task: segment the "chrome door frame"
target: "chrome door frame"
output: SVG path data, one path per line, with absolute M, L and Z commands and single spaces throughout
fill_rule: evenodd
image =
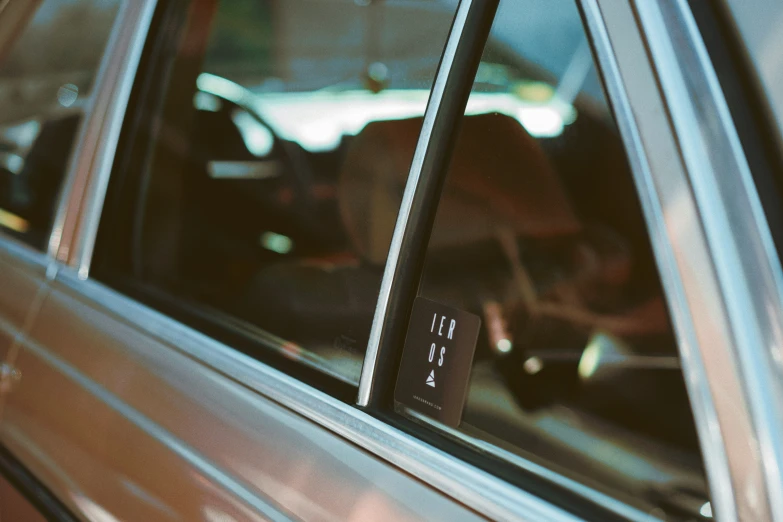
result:
M 721 428 L 724 433 L 727 455 L 732 475 L 737 513 L 740 518 L 783 520 L 783 439 L 783 332 L 780 324 L 783 313 L 783 272 L 749 167 L 716 74 L 697 26 L 685 0 L 672 0 L 646 3 L 636 0 L 638 16 L 648 35 L 648 46 L 656 65 L 661 88 L 669 108 L 672 125 L 678 139 L 714 267 L 715 276 L 731 336 L 725 356 L 725 363 L 732 362 L 736 383 L 727 383 L 716 374 L 709 376 Z M 726 384 L 736 384 L 745 408 L 739 416 L 735 405 L 719 396 Z M 753 436 L 750 440 L 733 432 L 742 421 L 747 423 Z M 709 357 L 716 354 L 713 346 L 703 350 L 708 376 L 711 371 Z M 669 42 L 679 43 L 676 50 Z
M 765 214 L 725 98 L 698 28 L 685 0 L 646 2 L 636 0 L 639 17 L 649 36 L 648 45 L 657 67 L 659 80 L 670 111 L 672 125 L 678 138 L 714 266 L 732 334 L 732 356 L 739 375 L 738 382 L 754 436 L 752 440 L 755 457 L 752 470 L 742 456 L 752 457 L 744 439 L 727 440 L 727 450 L 735 481 L 735 494 L 740 516 L 761 513 L 752 509 L 762 501 L 756 487 L 762 487 L 767 499 L 770 519 L 783 520 L 783 349 L 783 273 Z M 720 422 L 728 426 L 736 422 L 737 412 L 716 400 Z M 758 485 L 748 481 L 748 477 L 757 477 Z M 677 49 L 667 42 L 679 42 Z M 720 382 L 713 378 L 714 388 Z M 669 38 L 660 38 L 668 32 Z
M 635 0 L 630 7 L 612 0 L 583 1 L 587 13 L 606 18 L 609 44 L 615 39 L 616 58 L 629 102 L 616 105 L 621 125 L 635 122 L 636 130 L 630 134 L 639 155 L 631 160 L 648 171 L 640 181 L 648 186 L 651 197 L 645 204 L 646 214 L 653 214 L 653 240 L 683 359 L 683 370 L 698 429 L 713 500 L 713 511 L 723 520 L 782 520 L 780 437 L 783 411 L 780 403 L 783 300 L 783 274 L 739 138 L 701 35 L 686 0 Z M 628 27 L 639 25 L 642 39 L 627 39 Z M 650 63 L 653 69 L 639 65 Z
M 109 178 L 132 88 L 158 0 L 125 0 L 98 76 L 90 103 L 89 116 L 74 154 L 60 202 L 49 244 L 49 254 L 65 265 L 76 268 L 80 278 L 87 279 Z

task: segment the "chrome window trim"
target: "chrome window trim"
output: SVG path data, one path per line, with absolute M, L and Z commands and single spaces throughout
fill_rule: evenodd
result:
M 641 510 L 595 489 L 583 483 L 559 473 L 543 465 L 486 441 L 464 433 L 454 428 L 438 423 L 425 415 L 410 409 L 403 407 L 405 414 L 428 426 L 442 431 L 474 452 L 486 454 L 509 463 L 539 479 L 555 484 L 560 488 L 590 501 L 606 510 L 627 520 L 636 521 L 648 521 L 651 517 Z
M 101 73 L 95 87 L 94 103 L 85 126 L 84 137 L 75 157 L 67 195 L 61 202 L 57 225 L 50 244 L 50 254 L 69 266 L 76 267 L 83 280 L 88 277 L 99 223 L 113 162 L 135 77 L 155 9 L 158 0 L 125 0 L 112 41 L 107 50 Z
M 683 363 L 683 374 L 695 419 L 710 489 L 713 512 L 728 520 L 736 520 L 736 508 L 730 470 L 726 460 L 724 440 L 718 426 L 717 413 L 709 387 L 709 380 L 699 351 L 698 339 L 671 241 L 667 232 L 663 206 L 658 194 L 637 123 L 615 55 L 599 3 L 608 4 L 600 0 L 581 0 L 586 22 L 592 34 L 596 56 L 602 70 L 607 94 L 612 103 L 617 124 L 623 138 L 647 225 L 649 234 Z
M 124 24 L 129 10 L 129 0 L 124 0 L 116 17 L 102 56 L 88 97 L 84 105 L 83 118 L 71 152 L 66 171 L 58 196 L 57 207 L 55 211 L 52 229 L 50 233 L 47 250 L 48 255 L 55 258 L 61 246 L 64 229 L 68 215 L 78 213 L 78 205 L 74 206 L 72 200 L 78 201 L 81 197 L 84 186 L 80 172 L 88 169 L 93 154 L 94 142 L 99 138 L 101 117 L 96 112 L 97 101 L 102 97 L 101 93 L 105 90 L 108 69 L 118 46 L 119 35 Z
M 51 258 L 45 253 L 16 238 L 10 236 L 4 233 L 0 229 L 0 248 L 3 252 L 21 262 L 41 269 L 45 269 L 52 264 Z
M 55 280 L 64 287 L 90 300 L 134 327 L 162 340 L 167 344 L 211 368 L 333 432 L 403 470 L 446 495 L 489 518 L 500 520 L 528 520 L 532 522 L 580 520 L 576 516 L 467 463 L 462 461 L 379 420 L 364 412 L 199 332 L 91 279 L 83 280 L 73 268 L 62 268 Z
M 697 422 L 718 517 L 729 520 L 743 519 L 766 520 L 780 517 L 780 420 L 781 274 L 755 188 L 723 95 L 687 3 L 681 0 L 635 0 L 633 13 L 612 27 L 617 34 L 640 23 L 645 39 L 641 62 L 652 60 L 654 71 L 650 81 L 637 79 L 642 69 L 638 62 L 625 65 L 628 91 L 657 91 L 647 97 L 662 106 L 651 109 L 636 101 L 633 109 L 647 135 L 642 138 L 652 167 L 651 172 L 691 316 L 691 324 L 698 341 L 695 351 L 686 338 L 680 340 L 686 379 Z M 606 8 L 603 16 L 617 19 L 617 12 L 629 9 L 609 0 L 599 0 Z M 711 395 L 715 413 L 702 399 Z M 718 454 L 721 438 L 726 462 Z M 678 160 L 662 158 L 661 150 Z M 674 138 L 674 148 L 663 142 Z
M 462 37 L 473 0 L 460 0 L 450 32 L 433 85 L 427 106 L 422 127 L 405 187 L 387 258 L 361 373 L 356 402 L 359 406 L 367 406 L 370 401 L 379 360 L 380 345 L 385 318 L 389 310 L 392 286 L 400 259 L 403 240 L 411 214 L 414 197 L 420 182 L 423 165 L 433 138 L 433 127 L 442 102 L 445 89 L 454 61 L 457 49 Z
M 68 202 L 76 189 L 75 182 L 86 147 L 85 143 L 90 130 L 90 120 L 101 120 L 95 116 L 95 102 L 99 92 L 103 89 L 107 66 L 117 44 L 117 36 L 124 22 L 127 9 L 128 0 L 122 0 L 123 4 L 114 21 L 89 94 L 84 104 L 83 117 L 70 152 L 64 176 L 56 198 L 56 207 L 54 211 L 52 226 L 47 243 L 47 249 L 42 253 L 49 257 L 55 257 L 60 244 L 63 226 L 68 210 Z M 11 237 L 0 228 L 0 241 L 20 242 L 15 238 Z M 28 245 L 24 245 L 31 251 L 37 253 L 43 251 Z
M 763 489 L 768 505 L 770 519 L 783 520 L 783 331 L 783 276 L 766 219 L 740 141 L 707 51 L 689 7 L 684 0 L 671 0 L 651 2 L 636 0 L 636 8 L 640 21 L 649 35 L 648 46 L 658 69 L 658 75 L 663 93 L 670 108 L 670 117 L 679 141 L 706 237 L 710 249 L 732 333 L 732 348 L 741 377 L 740 384 L 743 396 L 749 410 L 759 457 L 755 465 L 760 466 L 764 479 Z M 757 508 L 759 493 L 735 477 L 736 494 L 742 510 Z M 735 449 L 728 445 L 726 451 L 730 453 Z

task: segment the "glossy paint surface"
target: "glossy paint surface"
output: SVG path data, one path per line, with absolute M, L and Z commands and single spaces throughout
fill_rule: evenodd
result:
M 113 516 L 106 520 L 228 520 L 301 518 L 311 520 L 366 520 L 369 514 L 380 520 L 423 520 L 476 519 L 473 513 L 346 442 L 195 361 L 165 343 L 55 282 L 43 305 L 17 362 L 24 376 L 18 388 L 9 396 L 0 439 L 72 508 L 86 515 L 95 509 Z
M 0 362 L 11 364 L 14 356 L 12 352 L 15 348 L 17 340 L 24 329 L 30 313 L 44 284 L 46 257 L 15 240 L 5 237 L 0 232 Z M 0 390 L 0 409 L 2 404 L 2 394 Z

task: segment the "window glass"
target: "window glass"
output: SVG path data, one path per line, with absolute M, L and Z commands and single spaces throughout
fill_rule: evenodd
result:
M 404 119 L 412 122 L 398 138 L 409 144 L 417 140 L 425 107 L 454 12 L 454 6 L 428 1 L 278 0 L 191 1 L 180 32 L 166 30 L 157 36 L 158 56 L 143 75 L 148 87 L 138 91 L 135 127 L 126 132 L 127 161 L 117 163 L 98 240 L 97 277 L 131 292 L 249 353 L 288 365 L 291 359 L 354 386 L 358 381 L 387 253 L 413 152 L 387 146 L 383 122 Z M 377 166 L 390 176 L 379 176 L 371 169 Z
M 121 0 L 46 0 L 42 2 L 6 2 L 0 10 L 0 226 L 5 232 L 18 237 L 40 249 L 46 248 L 59 192 L 86 103 Z
M 418 297 L 478 316 L 481 321 L 461 422 L 456 430 L 440 424 L 452 437 L 512 460 L 520 457 L 533 460 L 649 512 L 674 519 L 699 520 L 711 511 L 701 458 L 675 340 L 641 208 L 623 146 L 604 97 L 574 0 L 503 0 L 473 86 L 437 212 Z M 434 411 L 397 404 L 398 410 L 428 424 L 436 416 L 448 373 L 459 370 L 450 365 L 449 349 L 425 341 L 412 349 L 416 369 L 404 378 L 421 380 L 417 396 Z M 431 313 L 426 320 L 426 332 L 451 336 L 452 320 L 430 322 Z M 406 133 L 407 120 L 380 123 L 388 137 Z M 406 339 L 404 362 L 410 347 Z

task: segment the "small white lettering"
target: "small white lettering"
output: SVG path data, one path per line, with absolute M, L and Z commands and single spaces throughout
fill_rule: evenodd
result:
M 448 335 L 448 339 L 452 339 L 453 337 L 453 333 L 456 325 L 456 321 L 453 319 L 451 319 L 449 329 Z
M 439 411 L 442 410 L 442 407 L 432 402 L 420 397 L 416 395 L 413 395 L 413 398 L 420 402 L 421 402 Z
M 441 318 L 439 329 L 439 336 L 442 336 L 442 330 L 444 322 L 446 318 L 447 317 L 443 316 Z

